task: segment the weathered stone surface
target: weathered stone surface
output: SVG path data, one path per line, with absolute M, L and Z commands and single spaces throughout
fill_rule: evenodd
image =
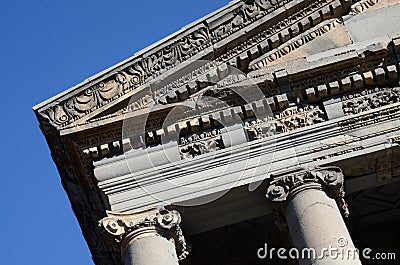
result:
M 400 127 L 399 71 L 400 45 L 398 28 L 399 1 L 383 0 L 257 1 L 234 1 L 212 14 L 186 27 L 159 43 L 148 48 L 122 63 L 35 107 L 35 111 L 76 214 L 97 264 L 120 264 L 123 258 L 132 264 L 152 263 L 165 258 L 148 247 L 151 243 L 172 254 L 173 245 L 162 238 L 149 237 L 144 241 L 137 240 L 122 255 L 114 242 L 105 240 L 97 231 L 97 223 L 110 209 L 119 213 L 135 211 L 164 202 L 177 205 L 183 210 L 189 235 L 193 235 L 271 213 L 271 209 L 261 203 L 260 192 L 248 194 L 259 186 L 267 189 L 271 175 L 280 175 L 303 168 L 331 165 L 342 166 L 349 194 L 393 181 L 400 175 L 398 131 Z M 321 192 L 311 192 L 298 197 L 291 207 L 292 233 L 298 245 L 306 237 L 296 229 L 311 232 L 314 218 L 323 218 L 328 214 L 338 216 L 332 201 Z M 330 206 L 304 215 L 305 227 L 299 227 L 298 217 L 311 200 Z M 216 203 L 186 207 L 194 203 L 201 204 L 224 194 L 228 194 Z M 317 234 L 306 245 L 320 246 Z M 176 257 L 170 254 L 168 262 L 176 265 Z M 343 224 L 338 221 L 334 225 L 344 232 Z M 331 240 L 336 236 L 323 228 Z M 207 97 L 217 100 L 203 101 Z

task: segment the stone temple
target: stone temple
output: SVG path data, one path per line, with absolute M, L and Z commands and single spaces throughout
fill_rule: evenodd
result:
M 400 264 L 400 226 L 400 95 L 399 74 L 400 52 L 400 0 L 236 0 L 105 71 L 34 107 L 36 115 L 96 265 L 177 265 L 313 264 L 324 265 L 347 264 Z M 312 249 L 322 256 L 291 256 L 285 259 L 275 253 L 267 253 L 267 247 L 299 250 Z M 375 253 L 397 253 L 397 260 L 378 259 Z M 323 250 L 330 247 L 337 248 L 339 253 L 334 257 Z M 368 258 L 360 253 L 369 247 Z M 361 251 L 353 256 L 355 247 Z

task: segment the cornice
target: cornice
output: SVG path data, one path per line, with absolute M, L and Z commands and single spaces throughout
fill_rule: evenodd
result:
M 307 10 L 299 11 L 310 4 L 311 12 L 318 13 L 319 9 L 329 8 L 344 9 L 335 13 L 336 18 L 349 9 L 349 3 L 344 0 L 345 6 L 341 7 L 340 2 L 331 0 L 320 1 L 321 5 L 312 1 L 291 1 L 287 0 L 277 1 L 256 1 L 235 2 L 211 16 L 200 20 L 150 48 L 136 55 L 125 62 L 100 74 L 77 86 L 65 93 L 35 107 L 37 114 L 43 116 L 51 124 L 58 129 L 71 127 L 71 125 L 84 123 L 115 105 L 128 99 L 134 94 L 145 92 L 145 97 L 136 103 L 135 109 L 146 108 L 147 104 L 153 102 L 157 103 L 162 98 L 157 98 L 153 92 L 147 97 L 148 81 L 153 80 L 162 75 L 166 75 L 173 68 L 175 73 L 193 60 L 212 58 L 213 54 L 218 54 L 218 49 L 223 50 L 225 46 L 235 43 L 234 48 L 243 41 L 243 33 L 247 31 L 248 38 L 258 33 L 261 28 L 276 25 L 276 19 L 286 13 L 301 18 L 307 17 Z M 239 60 L 248 60 L 246 53 L 240 54 L 236 51 L 222 61 L 226 63 L 243 68 L 245 62 Z M 281 39 L 268 49 L 287 41 L 286 39 Z M 228 27 L 224 34 L 214 33 L 221 32 L 221 27 Z M 235 62 L 237 55 L 239 66 L 230 59 L 233 54 Z M 254 45 L 263 40 L 262 36 L 252 44 Z M 302 25 L 301 31 L 292 31 L 301 33 L 305 29 Z M 255 54 L 250 57 L 255 58 L 262 54 Z M 224 44 L 217 47 L 215 43 L 224 43 Z M 320 23 L 321 18 L 313 23 Z M 216 59 L 217 64 L 223 63 Z M 268 44 L 270 40 L 265 39 Z M 290 22 L 295 23 L 296 19 Z M 236 36 L 236 32 L 241 33 Z
M 156 103 L 157 107 L 146 134 L 153 144 L 163 132 L 159 131 L 163 119 L 170 109 L 191 98 L 196 93 L 214 93 L 225 100 L 231 99 L 218 91 L 257 83 L 266 98 L 248 105 L 232 104 L 229 109 L 215 107 L 221 120 L 232 120 L 232 112 L 240 117 L 244 132 L 248 137 L 246 146 L 235 146 L 233 156 L 238 160 L 249 147 L 255 152 L 269 153 L 279 143 L 277 151 L 284 150 L 306 143 L 311 135 L 321 141 L 363 130 L 362 137 L 319 146 L 311 149 L 296 150 L 307 162 L 322 165 L 381 149 L 386 145 L 398 144 L 398 126 L 396 122 L 400 117 L 400 108 L 396 100 L 398 95 L 400 40 L 399 36 L 390 36 L 381 43 L 366 47 L 350 46 L 303 59 L 266 68 L 256 63 L 270 57 L 273 53 L 278 52 L 282 55 L 286 48 L 302 38 L 313 38 L 312 33 L 316 31 L 324 34 L 329 23 L 342 23 L 345 14 L 356 15 L 374 4 L 372 0 L 358 2 L 350 9 L 350 1 L 323 0 L 319 1 L 286 1 L 274 11 L 267 8 L 248 20 L 215 39 L 222 26 L 233 25 L 237 14 L 241 16 L 247 5 L 241 1 L 236 1 L 142 51 L 125 61 L 95 76 L 34 108 L 73 208 L 90 248 L 96 264 L 119 264 L 119 253 L 106 242 L 100 240 L 96 227 L 97 223 L 112 206 L 104 194 L 112 195 L 116 192 L 125 192 L 132 179 L 128 174 L 112 180 L 96 180 L 93 161 L 107 157 L 110 164 L 113 156 L 117 158 L 130 143 L 122 137 L 122 124 L 126 115 L 147 115 L 147 104 Z M 229 152 L 223 146 L 203 141 L 219 141 L 219 127 L 200 128 L 199 124 L 211 125 L 209 113 L 180 121 L 187 133 L 183 134 L 178 148 L 185 151 L 180 162 L 188 170 L 177 172 L 171 168 L 170 174 L 162 175 L 167 178 L 179 173 L 192 174 L 201 169 L 211 169 L 217 165 L 209 166 L 210 155 L 204 146 L 215 146 L 218 165 L 223 164 Z M 136 79 L 137 70 L 133 66 L 168 50 L 179 46 L 182 39 L 198 45 L 180 58 L 179 65 L 164 66 L 164 72 L 150 71 L 149 74 L 162 78 L 177 70 L 176 79 L 163 85 L 161 90 L 154 94 L 154 87 L 141 77 Z M 211 59 L 210 64 L 200 69 L 201 76 L 179 76 L 183 69 L 191 64 L 191 60 L 201 58 Z M 326 103 L 339 97 L 343 116 L 331 118 Z M 68 113 L 69 117 L 65 122 L 54 122 L 47 115 L 59 115 L 72 107 L 81 107 L 79 115 Z M 254 111 L 266 105 L 273 111 L 272 120 L 264 121 L 255 118 Z M 241 77 L 226 73 L 227 65 L 233 65 L 245 71 Z M 154 172 L 144 171 L 139 174 L 150 185 L 154 178 Z M 390 124 L 380 131 L 366 132 L 373 125 Z M 265 179 L 265 174 L 261 173 L 243 183 Z M 388 95 L 391 99 L 390 104 L 375 104 Z M 285 15 L 274 16 L 283 10 L 289 10 L 287 20 L 280 19 Z M 347 97 L 352 93 L 361 100 L 354 104 Z M 259 5 L 270 1 L 246 1 L 250 5 Z M 209 81 L 216 76 L 225 77 L 216 84 Z M 133 94 L 137 98 L 131 105 L 125 106 Z M 374 137 L 380 138 L 374 143 L 367 142 Z M 382 139 L 385 134 L 390 135 L 390 141 Z M 271 123 L 275 124 L 276 130 L 271 133 Z M 126 209 L 121 201 L 120 209 Z M 360 95 L 365 90 L 368 95 Z
M 173 203 L 189 200 L 193 197 L 194 191 L 179 190 L 180 184 L 192 187 L 201 187 L 203 183 L 216 179 L 225 180 L 214 184 L 212 188 L 207 187 L 195 191 L 196 196 L 205 196 L 213 192 L 218 193 L 225 189 L 258 182 L 266 179 L 271 174 L 277 175 L 284 174 L 300 167 L 305 168 L 330 164 L 364 155 L 371 154 L 387 149 L 398 136 L 400 111 L 399 104 L 377 110 L 366 111 L 356 122 L 360 127 L 347 127 L 347 121 L 354 123 L 352 116 L 332 121 L 273 137 L 268 137 L 235 147 L 233 150 L 221 150 L 211 155 L 204 155 L 194 160 L 183 160 L 172 165 L 164 165 L 132 174 L 127 166 L 132 158 L 128 155 L 124 155 L 96 163 L 96 169 L 117 170 L 120 177 L 107 178 L 104 172 L 95 176 L 99 179 L 99 186 L 104 193 L 111 198 L 113 210 L 120 211 L 128 211 L 138 207 L 155 204 L 158 198 Z M 369 119 L 375 127 L 361 126 Z M 174 184 L 170 187 L 162 184 L 170 179 Z M 359 174 L 355 166 L 349 176 Z M 381 113 L 390 114 L 387 119 L 382 119 Z M 222 172 L 217 168 L 229 167 L 226 171 Z M 150 189 L 153 196 L 146 196 Z M 238 182 L 238 174 L 243 174 Z

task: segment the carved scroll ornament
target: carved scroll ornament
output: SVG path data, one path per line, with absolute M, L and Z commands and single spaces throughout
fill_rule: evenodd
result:
M 145 57 L 139 59 L 127 68 L 116 73 L 106 80 L 90 87 L 73 97 L 46 109 L 41 114 L 51 122 L 57 126 L 64 126 L 71 123 L 119 98 L 136 89 L 143 84 L 147 82 L 150 77 L 155 77 L 172 68 L 196 54 L 210 45 L 210 41 L 207 27 L 202 27 L 185 36 Z M 146 106 L 136 106 L 142 108 Z
M 101 226 L 119 242 L 121 243 L 121 251 L 124 251 L 129 240 L 133 240 L 141 234 L 140 231 L 147 228 L 152 229 L 155 231 L 162 231 L 163 234 L 167 235 L 169 239 L 174 241 L 179 260 L 182 260 L 186 258 L 188 254 L 188 249 L 180 226 L 181 218 L 179 212 L 172 210 L 168 210 L 163 207 L 156 207 L 129 213 L 118 213 L 108 212 L 108 217 L 101 220 L 99 225 Z
M 326 167 L 322 168 L 317 168 L 313 170 L 306 170 L 281 177 L 272 180 L 268 189 L 267 198 L 274 204 L 274 213 L 276 221 L 276 225 L 283 230 L 287 230 L 287 225 L 285 219 L 284 214 L 287 201 L 290 200 L 291 196 L 296 196 L 297 193 L 303 190 L 319 187 L 335 199 L 340 210 L 345 217 L 348 217 L 349 213 L 348 206 L 344 199 L 345 194 L 344 189 L 344 176 L 340 168 L 336 167 Z

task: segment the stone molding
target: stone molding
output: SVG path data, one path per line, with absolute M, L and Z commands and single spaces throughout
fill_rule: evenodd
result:
M 400 102 L 400 87 L 387 88 L 375 87 L 377 88 L 367 89 L 360 92 L 350 94 L 342 97 L 342 105 L 343 111 L 345 115 L 354 115 L 370 110 L 393 104 Z
M 94 111 L 112 106 L 112 102 L 119 102 L 126 99 L 131 94 L 146 91 L 145 84 L 191 58 L 205 58 L 213 50 L 221 48 L 230 43 L 230 38 L 236 31 L 243 30 L 251 25 L 252 30 L 260 26 L 260 21 L 271 29 L 257 37 L 246 31 L 250 37 L 239 41 L 238 45 L 245 41 L 248 47 L 234 52 L 235 47 L 231 47 L 218 56 L 217 63 L 221 67 L 211 69 L 219 76 L 222 65 L 226 63 L 246 70 L 249 62 L 284 43 L 324 20 L 334 18 L 338 18 L 348 12 L 350 1 L 327 0 L 313 1 L 294 1 L 290 0 L 274 1 L 265 1 L 253 0 L 251 1 L 244 1 L 235 9 L 223 15 L 224 11 L 194 25 L 186 29 L 177 36 L 173 36 L 161 44 L 157 45 L 142 55 L 132 58 L 130 62 L 98 77 L 92 79 L 82 85 L 78 85 L 74 92 L 63 96 L 56 101 L 48 103 L 38 108 L 38 112 L 54 126 L 58 128 L 70 128 L 73 123 L 84 118 L 89 118 Z M 163 101 L 162 97 L 154 99 L 158 91 L 147 92 L 126 110 L 129 111 L 143 109 L 151 102 Z M 280 17 L 282 12 L 288 12 L 289 19 L 279 26 L 275 25 L 280 21 L 273 12 L 279 9 Z M 218 48 L 210 46 L 219 43 L 222 39 L 225 44 Z M 218 25 L 209 26 L 207 21 L 214 19 Z M 312 34 L 312 38 L 306 38 L 305 43 L 318 35 Z M 267 20 L 262 18 L 273 13 Z M 250 49 L 251 56 L 247 54 L 246 49 Z M 175 92 L 171 91 L 172 97 L 176 97 Z M 192 81 L 196 87 L 197 79 Z M 298 28 L 297 21 L 303 26 Z M 251 41 L 246 41 L 251 37 L 255 38 Z M 231 55 L 224 56 L 225 52 Z M 289 46 L 283 48 L 284 52 Z M 264 47 L 260 50 L 257 46 Z M 328 25 L 322 28 L 327 29 Z M 169 94 L 165 95 L 169 99 Z
M 378 0 L 362 0 L 351 6 L 350 16 L 351 15 L 356 15 L 365 12 L 365 11 L 379 2 Z
M 180 227 L 181 217 L 178 211 L 174 210 L 168 210 L 162 206 L 148 208 L 140 211 L 124 213 L 116 213 L 109 211 L 107 212 L 107 216 L 98 223 L 109 235 L 113 236 L 116 241 L 121 244 L 121 250 L 122 256 L 129 243 L 142 237 L 151 235 L 162 236 L 174 242 L 179 260 L 182 260 L 186 258 L 189 252 L 183 233 Z
M 323 167 L 310 170 L 305 170 L 273 178 L 270 183 L 267 193 L 267 198 L 273 203 L 274 209 L 274 213 L 276 220 L 276 225 L 280 228 L 286 230 L 287 226 L 285 219 L 285 213 L 286 205 L 291 198 L 295 196 L 300 192 L 310 189 L 319 189 L 325 191 L 330 196 L 335 199 L 340 210 L 345 217 L 348 217 L 349 213 L 348 206 L 344 199 L 345 194 L 344 189 L 344 176 L 341 169 L 337 167 Z
M 121 140 L 122 130 L 115 125 L 122 119 L 124 113 L 142 109 L 158 98 L 153 98 L 151 89 L 144 83 L 139 85 L 136 78 L 132 77 L 127 66 L 139 60 L 153 59 L 158 53 L 153 50 L 160 48 L 157 44 L 138 55 L 90 79 L 57 97 L 37 107 L 35 111 L 50 147 L 54 161 L 57 165 L 61 178 L 96 264 L 119 264 L 118 252 L 107 252 L 108 243 L 100 240 L 95 228 L 99 219 L 103 216 L 105 209 L 110 209 L 109 203 L 100 196 L 103 187 L 110 195 L 108 184 L 98 184 L 93 174 L 93 160 L 120 154 L 127 139 Z M 224 87 L 245 82 L 247 78 L 254 78 L 263 88 L 272 84 L 273 90 L 266 93 L 266 101 L 274 112 L 300 107 L 310 103 L 321 106 L 321 101 L 343 93 L 360 90 L 369 87 L 386 87 L 398 82 L 398 60 L 400 53 L 400 38 L 391 37 L 390 43 L 385 43 L 384 50 L 372 50 L 367 53 L 357 52 L 355 59 L 351 56 L 352 50 L 342 52 L 323 62 L 327 66 L 317 65 L 311 67 L 303 62 L 299 62 L 300 68 L 297 72 L 289 71 L 283 74 L 278 71 L 267 72 L 270 69 L 261 69 L 240 77 L 222 80 L 218 87 Z M 292 24 L 285 20 L 277 22 L 275 18 L 262 26 L 265 31 L 253 36 L 248 30 L 261 29 L 258 17 L 254 18 L 247 25 L 237 27 L 228 35 L 232 47 L 224 50 L 224 54 L 215 54 L 217 59 L 201 71 L 201 75 L 205 75 L 218 66 L 217 75 L 225 74 L 224 67 L 228 64 L 250 64 L 262 55 L 284 46 L 301 34 L 292 25 L 309 21 L 311 15 L 315 22 L 309 32 L 321 26 L 317 13 L 321 8 L 334 10 L 332 19 L 350 12 L 339 3 L 346 3 L 350 1 L 320 0 L 322 1 L 296 1 L 310 4 L 305 13 L 296 6 L 288 20 L 294 19 Z M 394 100 L 390 105 L 375 109 L 363 109 L 362 113 L 351 115 L 337 121 L 326 121 L 322 124 L 309 127 L 311 133 L 320 129 L 325 138 L 331 134 L 330 127 L 336 124 L 335 133 L 353 133 L 358 129 L 399 120 L 400 114 L 400 104 Z M 183 95 L 190 95 L 191 91 L 196 92 L 201 88 L 207 90 L 203 83 L 198 81 L 198 75 L 186 77 L 165 89 L 170 95 L 165 99 L 168 104 L 175 102 L 175 97 L 186 100 Z M 345 152 L 349 157 L 362 148 L 371 153 L 370 145 L 337 151 L 331 146 L 323 147 L 318 146 L 311 150 L 306 150 L 318 164 L 331 163 L 337 156 L 343 160 Z M 82 113 L 72 116 L 77 122 L 72 122 L 70 132 L 50 121 L 42 111 L 52 107 L 50 115 L 61 115 L 63 105 L 70 111 L 76 103 Z M 264 141 L 269 141 L 261 121 L 247 124 L 255 139 L 264 138 L 250 143 L 253 147 Z M 114 107 L 133 94 L 139 98 L 131 105 L 114 113 L 101 114 L 111 106 Z M 173 37 L 178 38 L 202 28 L 201 24 L 192 25 Z M 376 1 L 364 0 L 355 3 L 350 14 L 354 15 L 358 5 L 364 5 L 362 12 Z M 203 46 L 199 48 L 201 57 L 211 50 L 212 41 L 206 40 Z M 362 136 L 362 140 L 389 133 L 385 128 L 378 132 L 372 132 Z M 298 137 L 306 130 L 302 129 L 278 136 L 280 138 Z M 243 116 L 250 117 L 253 110 L 247 106 L 236 106 L 243 110 Z M 242 33 L 246 35 L 245 41 L 241 43 L 232 39 Z M 240 6 L 237 2 L 222 11 L 226 14 L 228 9 Z M 152 120 L 156 127 L 162 124 L 162 119 Z M 294 93 L 304 96 L 297 103 Z M 278 149 L 293 147 L 285 144 L 279 144 Z M 175 39 L 171 38 L 163 42 L 160 47 Z M 158 128 L 153 126 L 148 130 L 155 132 Z M 328 155 L 323 152 L 321 148 L 325 148 L 329 151 Z M 214 23 L 213 30 L 219 25 L 219 21 Z M 115 89 L 125 92 L 118 95 Z M 196 41 L 194 35 L 187 38 Z M 329 21 L 324 14 L 323 22 Z M 394 56 L 388 59 L 388 55 L 393 52 Z M 172 46 L 177 47 L 177 43 L 171 42 Z M 176 90 L 184 87 L 184 92 Z M 319 139 L 317 134 L 309 134 Z M 296 145 L 302 141 L 297 138 Z M 221 120 L 226 118 L 221 113 Z M 398 130 L 397 126 L 390 130 Z M 255 1 L 245 1 L 251 4 Z M 190 78 L 190 83 L 184 83 Z M 75 101 L 74 96 L 80 97 Z M 194 166 L 199 164 L 197 159 Z

